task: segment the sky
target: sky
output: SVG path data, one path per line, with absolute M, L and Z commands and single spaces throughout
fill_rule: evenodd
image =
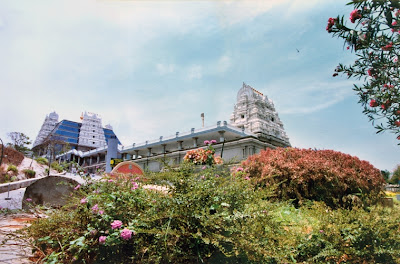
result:
M 61 119 L 80 121 L 81 113 L 86 111 L 100 114 L 103 125 L 110 124 L 124 146 L 142 142 L 201 127 L 200 113 L 204 113 L 206 126 L 229 119 L 236 101 L 237 92 L 245 82 L 272 99 L 293 147 L 304 148 L 331 149 L 349 154 L 368 161 L 379 169 L 392 171 L 400 161 L 400 147 L 393 133 L 378 134 L 362 111 L 352 87 L 357 80 L 331 76 L 339 63 L 351 64 L 356 56 L 344 47 L 343 41 L 333 37 L 325 31 L 328 18 L 343 14 L 347 20 L 352 8 L 345 5 L 349 0 L 291 0 L 207 1 L 81 0 L 30 1 L 0 0 L 0 123 L 0 138 L 9 143 L 6 133 L 14 131 L 23 132 L 34 141 L 46 116 L 55 110 Z

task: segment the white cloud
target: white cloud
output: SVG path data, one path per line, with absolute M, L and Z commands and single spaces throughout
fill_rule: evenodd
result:
M 304 79 L 300 80 L 293 80 L 285 79 L 268 85 L 265 89 L 272 100 L 275 102 L 280 114 L 310 114 L 330 107 L 342 101 L 353 94 L 352 87 L 353 83 L 349 81 L 335 82 L 328 82 L 313 80 Z
M 216 65 L 217 65 L 217 67 L 216 71 L 223 73 L 224 73 L 230 69 L 232 65 L 232 58 L 226 55 L 224 55 L 220 57 Z
M 190 80 L 197 79 L 201 79 L 203 75 L 203 67 L 200 65 L 193 65 L 189 67 L 187 71 L 187 78 Z
M 158 73 L 161 75 L 169 74 L 174 72 L 175 70 L 175 65 L 173 64 L 166 64 L 158 63 L 157 65 L 156 63 L 156 68 Z

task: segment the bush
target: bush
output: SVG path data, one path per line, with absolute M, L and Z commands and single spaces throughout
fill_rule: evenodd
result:
M 35 159 L 39 164 L 46 165 L 48 164 L 48 159 L 47 159 L 43 157 L 39 157 Z
M 307 236 L 300 238 L 298 242 L 296 259 L 298 262 L 313 263 L 380 263 L 391 264 L 400 263 L 400 233 L 398 229 L 400 222 L 400 218 L 399 208 L 391 209 L 379 207 L 372 207 L 368 210 L 359 209 L 355 210 L 349 210 L 343 209 L 331 210 L 321 203 L 317 203 L 308 208 L 302 208 L 302 215 L 309 220 L 315 221 Z
M 55 161 L 51 163 L 51 168 L 55 170 L 60 173 L 61 172 L 64 170 L 62 166 L 56 161 Z
M 36 174 L 37 173 L 33 170 L 29 169 L 24 169 L 23 172 L 27 178 L 34 178 Z
M 18 174 L 18 170 L 16 166 L 14 165 L 9 165 L 7 169 L 7 172 L 11 171 L 12 173 L 17 174 Z
M 2 162 L 4 164 L 12 164 L 16 166 L 20 165 L 23 159 L 24 159 L 24 155 L 20 152 L 19 152 L 14 149 L 10 147 L 4 147 L 4 156 Z M 1 143 L 0 146 L 2 146 Z
M 124 179 L 106 181 L 79 188 L 76 192 L 81 194 L 73 199 L 73 203 L 45 219 L 35 223 L 29 228 L 30 235 L 36 239 L 35 244 L 44 252 L 53 252 L 52 257 L 54 262 L 71 263 L 73 259 L 88 263 L 198 263 L 208 259 L 225 260 L 221 263 L 235 263 L 241 259 L 257 262 L 272 258 L 278 254 L 272 250 L 275 242 L 264 238 L 272 235 L 276 225 L 268 214 L 270 203 L 265 199 L 268 194 L 265 190 L 253 191 L 249 186 L 249 182 L 238 177 L 233 177 L 227 173 L 216 174 L 213 168 L 204 170 L 199 174 L 195 174 L 191 168 L 183 168 L 178 171 L 172 171 L 154 175 L 149 175 L 145 186 L 140 179 L 132 181 Z M 156 182 L 168 183 L 163 189 L 151 184 Z
M 249 180 L 230 175 L 224 170 L 205 169 L 199 173 L 194 173 L 192 167 L 183 166 L 179 170 L 147 175 L 133 180 L 122 177 L 116 180 L 111 179 L 75 187 L 75 192 L 68 205 L 51 213 L 48 218 L 41 218 L 25 230 L 27 235 L 34 240 L 34 246 L 45 258 L 46 263 L 230 263 L 400 263 L 400 208 L 389 209 L 378 207 L 333 210 L 322 202 L 310 202 L 298 208 L 287 202 L 272 203 L 268 201 L 271 191 L 261 188 L 254 190 Z
M 275 189 L 276 198 L 284 200 L 289 200 L 293 199 L 296 204 L 300 204 L 306 199 L 318 201 L 324 201 L 327 205 L 335 208 L 339 206 L 350 207 L 361 203 L 367 205 L 374 203 L 381 197 L 383 197 L 382 187 L 385 182 L 379 170 L 366 161 L 362 161 L 355 157 L 331 150 L 321 150 L 286 148 L 279 148 L 277 149 L 268 149 L 248 158 L 243 164 L 246 176 L 251 178 L 258 186 L 272 186 L 276 184 L 281 184 L 280 188 Z

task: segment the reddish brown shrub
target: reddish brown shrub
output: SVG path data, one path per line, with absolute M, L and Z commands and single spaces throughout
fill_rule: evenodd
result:
M 343 206 L 351 206 L 361 202 L 369 204 L 378 199 L 382 194 L 382 187 L 385 182 L 379 170 L 372 166 L 369 162 L 361 160 L 354 156 L 331 150 L 320 150 L 289 148 L 279 148 L 275 149 L 268 149 L 250 157 L 242 163 L 245 170 L 245 174 L 251 178 L 258 186 L 269 186 L 280 184 L 275 193 L 277 198 L 285 200 L 293 199 L 297 203 L 301 202 L 305 199 L 323 201 L 328 205 L 332 207 Z
M 4 147 L 4 156 L 2 162 L 2 164 L 12 164 L 16 166 L 20 165 L 23 159 L 24 159 L 24 155 L 20 152 L 19 152 L 12 148 L 8 147 Z M 2 146 L 0 143 L 0 156 L 1 154 L 1 150 Z

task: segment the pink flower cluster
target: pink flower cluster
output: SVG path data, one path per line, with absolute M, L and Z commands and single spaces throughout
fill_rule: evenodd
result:
M 87 199 L 86 198 L 82 198 L 80 201 L 81 204 L 86 204 L 87 203 Z
M 350 19 L 352 23 L 356 23 L 354 22 L 358 19 L 361 19 L 362 18 L 361 11 L 356 9 L 354 10 L 350 13 L 350 15 L 349 19 Z
M 131 239 L 133 233 L 133 235 L 136 233 L 126 228 L 122 230 L 120 234 L 121 238 L 125 240 L 127 240 Z
M 105 236 L 100 236 L 99 238 L 99 242 L 100 244 L 104 244 L 106 241 L 107 237 Z
M 136 190 L 138 187 L 139 186 L 137 182 L 136 181 L 132 181 L 132 186 L 131 190 Z
M 114 220 L 111 224 L 111 228 L 114 229 L 120 228 L 123 224 L 120 220 Z
M 210 140 L 205 140 L 204 143 L 206 145 L 210 145 L 218 143 L 217 142 L 216 140 L 212 140 L 208 141 Z
M 326 30 L 330 33 L 332 31 L 332 27 L 333 27 L 336 21 L 336 18 L 329 18 L 328 20 L 328 24 L 326 28 Z

